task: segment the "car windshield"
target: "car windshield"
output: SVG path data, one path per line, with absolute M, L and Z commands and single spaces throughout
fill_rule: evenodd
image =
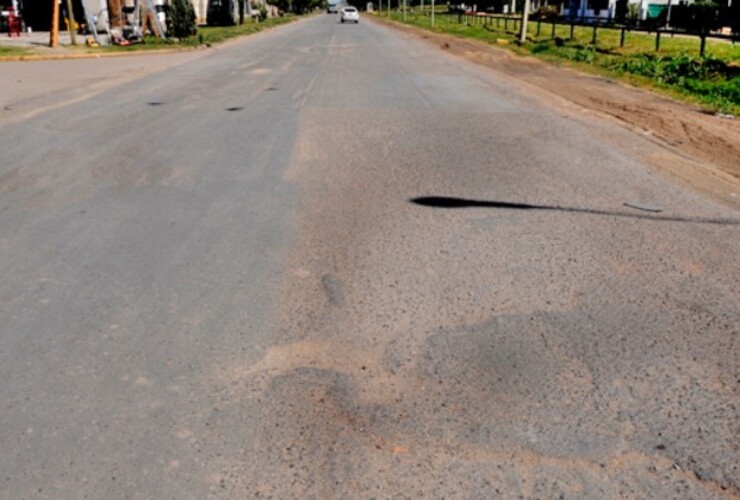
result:
M 352 13 L 357 12 L 355 8 L 351 7 L 349 8 L 345 8 L 344 11 L 347 12 Z

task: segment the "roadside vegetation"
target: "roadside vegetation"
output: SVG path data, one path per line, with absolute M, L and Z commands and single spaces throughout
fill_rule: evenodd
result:
M 513 42 L 519 37 L 513 21 L 490 20 L 486 23 L 471 18 L 468 24 L 460 23 L 458 15 L 436 12 L 434 31 L 504 46 L 518 53 L 528 54 L 557 63 L 562 63 L 628 81 L 635 84 L 662 89 L 675 96 L 700 104 L 714 111 L 740 115 L 740 45 L 723 41 L 707 40 L 706 54 L 700 57 L 700 40 L 694 37 L 662 35 L 659 52 L 655 52 L 655 35 L 627 31 L 624 47 L 620 47 L 620 30 L 599 27 L 594 45 L 592 27 L 575 26 L 574 37 L 570 39 L 570 27 L 566 25 L 555 25 L 542 21 L 539 27 L 536 19 L 532 19 L 528 25 L 528 43 L 520 46 Z M 429 11 L 416 10 L 406 14 L 406 23 L 431 30 Z M 403 12 L 393 11 L 390 19 L 404 22 Z M 387 11 L 381 16 L 388 17 Z
M 121 52 L 141 50 L 156 50 L 170 48 L 185 47 L 210 46 L 235 38 L 259 32 L 266 29 L 294 21 L 297 17 L 291 16 L 268 18 L 259 22 L 248 20 L 243 24 L 232 26 L 203 26 L 198 28 L 196 34 L 183 38 L 173 38 L 163 39 L 153 36 L 145 36 L 143 43 L 126 46 L 107 45 L 103 47 L 103 51 Z
M 296 16 L 286 15 L 282 17 L 265 18 L 259 21 L 247 19 L 243 24 L 231 26 L 201 26 L 190 31 L 190 35 L 181 38 L 173 37 L 164 39 L 151 35 L 145 36 L 140 43 L 136 43 L 129 45 L 103 45 L 99 47 L 90 47 L 83 44 L 86 37 L 82 38 L 83 42 L 76 46 L 64 46 L 65 52 L 75 54 L 114 53 L 120 53 L 157 50 L 195 48 L 201 46 L 211 46 L 235 38 L 255 33 L 296 20 Z M 15 58 L 47 56 L 52 55 L 45 46 L 43 51 L 26 48 L 0 46 L 0 59 L 4 58 L 11 59 Z M 99 35 L 102 40 L 107 40 L 107 35 L 103 33 Z
M 10 57 L 27 55 L 33 53 L 29 49 L 18 47 L 14 47 L 0 46 L 0 57 Z

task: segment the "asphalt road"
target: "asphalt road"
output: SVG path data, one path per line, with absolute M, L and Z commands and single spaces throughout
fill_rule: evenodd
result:
M 342 26 L 324 14 L 266 33 L 61 107 L 52 107 L 0 127 L 0 498 L 497 498 L 722 498 L 738 496 L 738 326 L 740 322 L 740 213 L 668 181 L 617 146 L 656 147 L 611 123 L 556 107 L 501 76 L 370 22 Z

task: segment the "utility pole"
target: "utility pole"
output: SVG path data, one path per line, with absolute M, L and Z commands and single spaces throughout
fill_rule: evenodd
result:
M 57 48 L 59 43 L 59 0 L 52 0 L 53 4 L 52 15 L 52 21 L 50 37 L 50 44 L 49 44 L 51 48 Z
M 407 0 L 403 0 L 403 6 L 404 12 L 403 16 L 404 18 L 404 22 L 408 21 L 407 20 Z
M 520 29 L 521 29 L 520 34 L 520 43 L 526 43 L 527 30 L 527 26 L 530 7 L 530 0 L 525 0 L 524 3 L 522 15 L 522 19 Z
M 435 0 L 431 0 L 431 19 L 430 17 L 431 23 L 431 28 L 434 28 L 435 26 Z
M 72 0 L 66 0 L 66 4 L 68 13 L 68 29 L 70 36 L 72 45 L 77 45 L 76 40 L 76 23 L 73 10 Z

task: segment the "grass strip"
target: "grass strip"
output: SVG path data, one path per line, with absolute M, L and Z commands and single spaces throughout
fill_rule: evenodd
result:
M 4 46 L 0 46 L 0 57 L 10 57 L 28 55 L 33 53 L 32 51 L 26 48 L 22 47 Z

